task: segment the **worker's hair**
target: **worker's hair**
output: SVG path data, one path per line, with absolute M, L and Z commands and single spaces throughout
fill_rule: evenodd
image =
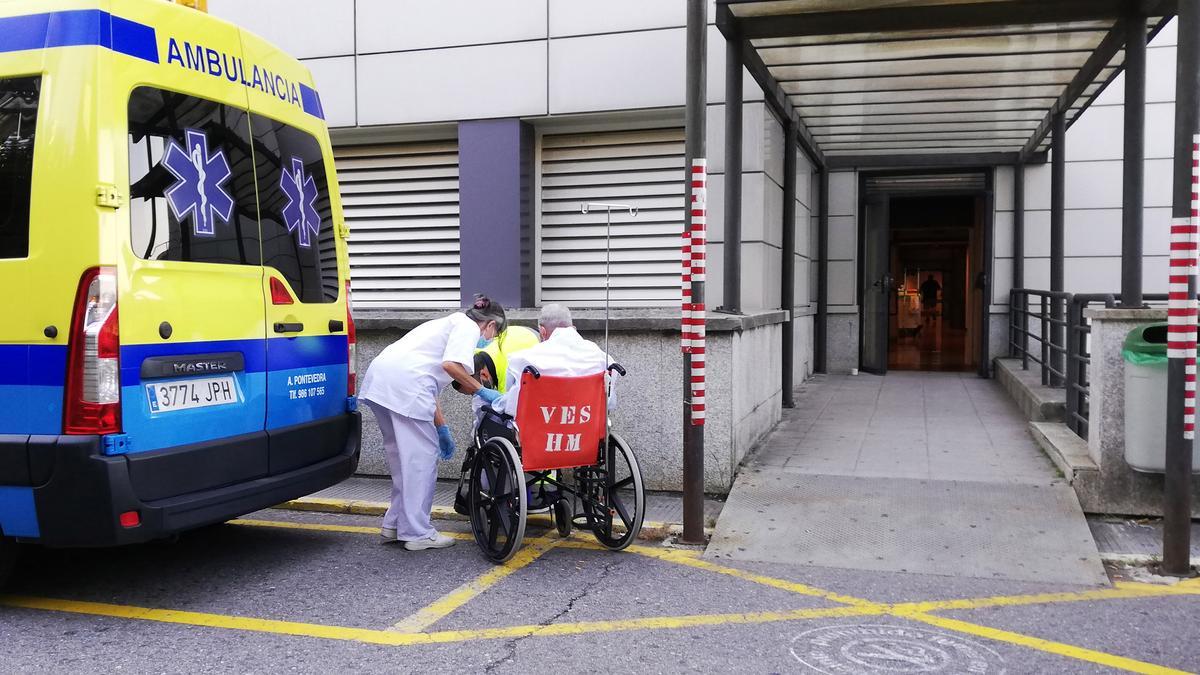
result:
M 570 311 L 566 306 L 559 304 L 547 304 L 541 310 L 538 322 L 539 326 L 553 329 L 573 326 L 573 321 Z
M 472 306 L 464 310 L 467 317 L 477 322 L 495 321 L 497 325 L 497 333 L 503 332 L 506 327 L 506 314 L 501 304 L 492 300 L 481 294 L 476 294 Z

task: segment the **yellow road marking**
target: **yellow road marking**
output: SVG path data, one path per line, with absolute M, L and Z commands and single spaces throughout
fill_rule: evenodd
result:
M 1134 590 L 1139 589 L 1143 589 L 1148 593 L 1156 592 L 1161 595 L 1200 595 L 1200 585 L 1191 583 L 1192 579 L 1171 585 L 1159 584 L 1154 584 L 1139 582 L 1117 582 L 1114 587 Z
M 1107 653 L 970 623 L 953 619 L 915 612 L 897 614 L 905 618 L 965 634 L 1017 645 L 1041 651 L 1114 668 L 1153 675 L 1168 674 L 1186 674 L 1186 672 Z
M 249 519 L 237 519 L 226 522 L 228 524 L 238 526 L 319 531 L 358 534 L 368 534 L 379 535 L 381 528 L 375 527 L 334 525 L 329 524 Z M 446 536 L 462 541 L 473 540 L 473 535 L 468 533 L 444 532 Z
M 472 640 L 556 636 L 649 629 L 674 629 L 690 627 L 764 623 L 874 615 L 882 612 L 868 608 L 846 607 L 726 614 L 693 615 L 538 625 L 528 625 L 489 629 L 448 631 L 424 633 L 355 628 L 131 606 L 19 596 L 0 596 L 0 604 L 12 607 L 217 628 L 398 646 L 459 642 Z
M 425 630 L 435 623 L 469 602 L 505 578 L 532 563 L 541 556 L 561 543 L 561 540 L 549 540 L 524 547 L 502 566 L 498 566 L 463 585 L 392 626 L 391 630 L 402 632 L 417 632 Z
M 925 612 L 955 610 L 970 610 L 983 608 L 1102 600 L 1152 597 L 1172 594 L 1171 587 L 1143 585 L 1136 587 L 1120 587 L 1087 591 L 1050 593 L 959 599 L 940 601 L 901 603 L 892 606 L 892 610 L 899 613 Z

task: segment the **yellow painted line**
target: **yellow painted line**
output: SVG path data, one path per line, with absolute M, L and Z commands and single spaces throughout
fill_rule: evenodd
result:
M 1171 594 L 1170 586 L 1137 585 L 1136 587 L 1121 587 L 1074 592 L 1064 592 L 991 597 L 905 603 L 893 605 L 892 610 L 899 613 L 924 612 L 954 610 L 971 610 L 983 608 L 1076 602 L 1153 597 Z
M 255 632 L 383 644 L 400 644 L 387 637 L 399 634 L 370 629 L 363 629 L 205 613 L 89 602 L 18 596 L 0 596 L 0 604 L 12 607 L 138 620 Z
M 1200 595 L 1200 585 L 1191 584 L 1189 581 L 1183 581 L 1173 584 L 1155 584 L 1140 582 L 1119 582 L 1114 585 L 1118 588 L 1136 590 L 1144 590 L 1147 594 L 1170 595 Z
M 390 506 L 387 502 L 364 500 L 352 500 L 333 498 L 306 497 L 286 502 L 275 507 L 283 510 L 376 516 L 382 516 Z M 436 505 L 431 508 L 431 518 L 438 520 L 447 520 L 468 521 L 468 517 L 458 513 L 452 507 Z M 644 521 L 642 528 L 648 532 L 660 533 L 664 536 L 681 525 L 656 521 Z M 530 514 L 528 518 L 530 523 L 553 526 L 552 518 L 547 514 Z
M 238 526 L 304 530 L 358 534 L 372 534 L 378 536 L 381 528 L 375 527 L 334 525 L 330 524 L 250 519 L 236 519 L 227 522 L 227 524 Z M 469 533 L 443 532 L 444 535 L 461 541 L 473 541 L 473 535 Z
M 17 596 L 0 596 L 0 604 L 12 607 L 235 630 L 397 646 L 460 642 L 476 640 L 527 637 L 543 637 L 640 630 L 664 630 L 706 626 L 736 625 L 873 615 L 882 613 L 873 609 L 848 607 L 728 614 L 694 615 L 539 625 L 526 625 L 501 628 L 423 633 L 355 628 L 204 613 L 88 602 Z
M 897 614 L 905 618 L 961 633 L 1021 646 L 1074 659 L 1090 662 L 1113 668 L 1154 675 L 1167 674 L 1186 674 L 1186 672 L 1107 653 L 970 623 L 953 619 L 915 612 Z
M 471 640 L 561 636 L 639 630 L 662 630 L 711 626 L 738 625 L 875 615 L 882 614 L 881 610 L 871 608 L 851 607 L 838 607 L 730 614 L 717 614 L 659 617 L 521 626 L 491 629 L 437 632 L 421 634 L 434 642 L 453 642 Z
M 502 566 L 498 566 L 463 585 L 392 626 L 391 630 L 402 632 L 419 632 L 424 630 L 466 604 L 507 577 L 532 563 L 545 553 L 557 546 L 562 540 L 546 540 L 523 548 Z

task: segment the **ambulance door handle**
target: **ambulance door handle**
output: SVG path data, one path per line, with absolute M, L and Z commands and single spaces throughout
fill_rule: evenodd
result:
M 277 322 L 274 325 L 274 329 L 275 333 L 294 333 L 304 331 L 304 323 L 299 323 Z

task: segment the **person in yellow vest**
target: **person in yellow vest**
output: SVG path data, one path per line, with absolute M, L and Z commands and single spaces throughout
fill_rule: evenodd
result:
M 508 363 L 511 355 L 539 344 L 540 336 L 538 332 L 530 328 L 519 326 L 508 326 L 490 341 L 481 338 L 474 355 L 474 376 L 484 387 L 502 394 L 516 383 L 508 381 Z M 467 515 L 466 496 L 466 481 L 461 478 L 455 499 L 454 508 L 460 514 Z M 481 408 L 485 401 L 474 396 L 473 405 L 477 427 L 482 416 Z M 461 477 L 467 477 L 467 469 L 473 458 L 473 454 L 468 451 L 463 463 Z

